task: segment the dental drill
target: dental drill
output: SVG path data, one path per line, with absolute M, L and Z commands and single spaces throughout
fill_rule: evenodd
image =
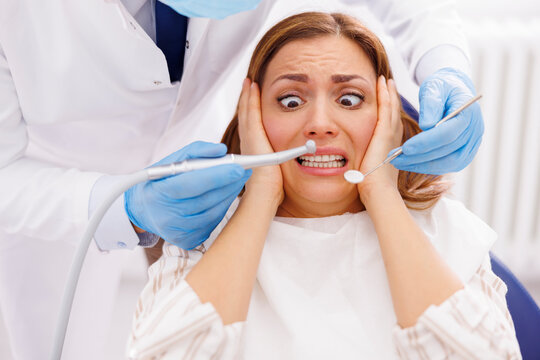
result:
M 191 159 L 166 165 L 152 167 L 147 169 L 149 180 L 155 180 L 185 172 L 196 170 L 204 169 L 209 167 L 227 164 L 236 164 L 240 165 L 245 169 L 263 166 L 273 165 L 277 165 L 305 154 L 310 153 L 315 153 L 316 147 L 314 140 L 308 140 L 304 146 L 299 147 L 275 153 L 259 155 L 245 155 L 229 154 L 219 158 Z
M 103 202 L 90 218 L 80 243 L 76 250 L 73 262 L 71 266 L 63 296 L 50 359 L 55 360 L 60 360 L 74 297 L 83 262 L 94 234 L 101 220 L 109 208 L 119 196 L 131 187 L 141 182 L 161 179 L 186 172 L 227 164 L 239 164 L 245 169 L 271 165 L 277 165 L 306 154 L 314 154 L 317 146 L 313 140 L 308 140 L 303 146 L 279 152 L 260 155 L 241 155 L 229 154 L 220 158 L 209 158 L 191 159 L 166 165 L 155 166 L 127 175 L 119 176 L 119 180 L 111 190 Z

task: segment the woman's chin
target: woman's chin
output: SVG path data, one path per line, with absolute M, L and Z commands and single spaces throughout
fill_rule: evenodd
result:
M 334 184 L 327 184 L 324 186 L 314 186 L 311 184 L 305 184 L 305 186 L 293 187 L 290 193 L 295 194 L 292 199 L 286 195 L 283 204 L 286 208 L 291 207 L 290 212 L 295 208 L 298 215 L 303 212 L 303 217 L 323 217 L 337 215 L 349 212 L 360 212 L 362 208 L 358 194 L 355 186 L 331 186 Z

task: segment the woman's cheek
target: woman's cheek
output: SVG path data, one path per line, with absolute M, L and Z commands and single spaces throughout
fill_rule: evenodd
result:
M 277 119 L 271 116 L 264 116 L 263 112 L 263 126 L 266 132 L 269 141 L 274 151 L 280 151 L 285 149 L 284 140 L 287 139 L 287 127 L 280 123 L 279 119 Z
M 362 128 L 357 129 L 354 131 L 355 137 L 355 142 L 357 145 L 355 150 L 356 154 L 355 165 L 354 163 L 355 169 L 359 168 L 362 162 L 370 143 L 372 137 L 374 133 L 377 122 L 377 118 L 376 115 L 369 118 Z

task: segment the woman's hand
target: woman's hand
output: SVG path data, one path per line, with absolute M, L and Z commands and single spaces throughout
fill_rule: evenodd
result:
M 384 76 L 380 76 L 377 85 L 378 119 L 374 133 L 360 167 L 361 173 L 366 173 L 385 160 L 390 150 L 397 147 L 401 144 L 403 129 L 400 113 L 400 101 L 393 79 L 386 80 Z M 364 181 L 358 184 L 358 190 L 362 201 L 366 206 L 366 201 L 375 192 L 380 191 L 397 190 L 398 170 L 388 163 L 365 178 Z
M 186 280 L 198 296 L 202 303 L 210 302 L 219 314 L 224 325 L 246 320 L 260 259 L 269 229 L 278 207 L 283 198 L 282 176 L 279 165 L 255 168 L 252 175 L 246 184 L 246 190 L 236 211 L 206 253 L 187 276 Z M 265 154 L 273 151 L 262 124 L 259 88 L 246 79 L 243 84 L 238 111 L 238 128 L 242 154 L 248 155 Z
M 463 286 L 460 279 L 451 269 L 433 246 L 430 240 L 408 210 L 397 188 L 398 171 L 391 164 L 386 164 L 368 176 L 358 186 L 360 197 L 375 228 L 384 264 L 398 325 L 404 328 L 414 326 L 422 314 L 432 305 L 440 305 Z M 400 114 L 400 102 L 393 80 L 386 81 L 381 77 L 378 81 L 377 89 L 378 111 L 378 122 L 361 167 L 362 172 L 368 171 L 385 159 L 390 151 L 400 145 L 403 129 Z
M 263 154 L 271 153 L 274 151 L 268 139 L 262 123 L 260 100 L 260 93 L 258 85 L 246 78 L 243 84 L 241 96 L 239 102 L 238 116 L 239 126 L 239 134 L 241 142 L 241 153 L 246 155 Z M 283 183 L 281 171 L 279 166 L 266 166 L 253 169 L 253 174 L 250 179 L 246 184 L 246 194 L 252 189 L 260 196 L 267 195 L 273 200 L 278 200 L 278 206 L 283 199 Z

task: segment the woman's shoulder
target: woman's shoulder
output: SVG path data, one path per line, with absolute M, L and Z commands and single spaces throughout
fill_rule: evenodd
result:
M 425 231 L 432 235 L 442 235 L 441 230 L 447 230 L 452 229 L 454 233 L 461 231 L 470 234 L 483 237 L 491 237 L 495 236 L 495 232 L 480 218 L 464 206 L 463 202 L 447 197 L 441 197 L 433 206 L 425 210 L 411 210 L 411 214 Z
M 479 267 L 497 238 L 495 231 L 476 215 L 466 208 L 464 204 L 457 200 L 446 197 L 442 197 L 435 205 L 426 210 L 411 210 L 411 214 L 435 247 L 442 256 L 464 282 L 468 281 Z

